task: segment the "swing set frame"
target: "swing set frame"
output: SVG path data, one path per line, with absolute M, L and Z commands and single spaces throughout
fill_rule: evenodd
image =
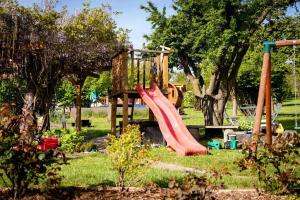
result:
M 264 108 L 264 102 L 266 106 L 266 144 L 271 145 L 272 143 L 272 131 L 271 122 L 272 112 L 271 101 L 272 97 L 271 92 L 271 50 L 275 47 L 291 46 L 300 45 L 300 39 L 295 40 L 270 41 L 266 41 L 263 43 L 264 47 L 263 63 L 262 68 L 260 84 L 258 98 L 257 102 L 255 119 L 253 129 L 253 131 L 254 137 L 255 135 L 258 140 L 258 136 L 260 132 L 261 122 L 263 112 Z M 256 150 L 257 145 L 257 141 L 253 143 Z

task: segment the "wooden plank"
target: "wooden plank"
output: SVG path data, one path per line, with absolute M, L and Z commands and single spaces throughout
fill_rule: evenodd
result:
M 124 92 L 123 97 L 123 126 L 126 128 L 128 124 L 128 93 L 126 92 Z
M 156 50 L 142 49 L 133 49 L 129 51 L 132 52 L 139 52 L 150 53 L 161 54 L 161 53 L 165 54 L 169 54 L 171 52 L 169 51 L 162 51 Z
M 116 135 L 116 123 L 117 107 L 117 98 L 112 98 L 111 107 L 111 133 L 114 135 Z
M 166 89 L 164 90 L 168 89 L 168 57 L 169 56 L 165 55 L 163 57 L 163 89 Z
M 163 73 L 161 60 L 161 56 L 160 55 L 155 58 L 155 62 L 157 63 L 157 83 L 159 88 L 162 89 L 163 81 Z
M 132 50 L 131 55 L 131 69 L 130 80 L 130 84 L 129 88 L 132 89 L 133 89 L 134 85 L 134 53 Z
M 155 78 L 153 72 L 154 58 L 151 58 L 150 65 L 150 87 L 151 89 L 153 84 L 155 80 Z M 149 121 L 154 121 L 154 115 L 152 111 L 151 110 L 150 108 L 149 111 Z
M 137 82 L 139 85 L 140 81 L 140 60 L 137 60 Z
M 238 126 L 205 126 L 205 128 L 210 129 L 237 129 L 240 127 Z
M 143 62 L 143 89 L 145 89 L 146 81 L 146 60 L 144 57 Z
M 132 104 L 130 105 L 131 107 L 131 114 L 129 116 L 130 120 L 133 120 L 134 110 L 135 98 L 132 99 Z

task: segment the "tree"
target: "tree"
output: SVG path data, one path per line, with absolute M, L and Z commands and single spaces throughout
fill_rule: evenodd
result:
M 81 97 L 83 84 L 88 76 L 97 77 L 99 72 L 111 69 L 111 58 L 115 52 L 119 48 L 118 44 L 116 26 L 110 14 L 105 7 L 99 8 L 90 8 L 89 3 L 85 3 L 81 12 L 74 16 L 72 16 L 65 22 L 64 29 L 66 40 L 65 49 L 67 57 L 66 64 L 66 74 L 68 78 L 76 87 L 76 128 L 79 132 L 81 128 Z
M 30 112 L 34 118 L 34 123 L 36 123 L 36 112 L 44 116 L 43 124 L 40 130 L 40 134 L 49 127 L 49 109 L 52 103 L 55 88 L 58 80 L 62 77 L 63 67 L 61 41 L 59 32 L 60 28 L 58 22 L 64 13 L 54 11 L 50 1 L 43 10 L 38 7 L 28 8 L 21 7 L 13 0 L 0 1 L 0 36 L 1 44 L 0 51 L 2 51 L 0 65 L 0 75 L 1 79 L 14 78 L 18 78 L 26 82 L 26 85 L 23 104 L 23 112 Z
M 87 76 L 98 76 L 99 71 L 104 70 L 109 70 L 111 67 L 111 58 L 114 52 L 122 45 L 118 46 L 116 26 L 111 17 L 111 14 L 103 8 L 96 8 L 90 9 L 88 3 L 78 15 L 68 17 L 65 8 L 60 13 L 54 10 L 56 0 L 45 0 L 45 5 L 43 9 L 37 6 L 30 8 L 25 8 L 20 6 L 13 0 L 0 1 L 0 38 L 1 42 L 0 51 L 2 52 L 0 62 L 0 75 L 1 79 L 8 78 L 20 78 L 26 82 L 26 90 L 24 99 L 23 110 L 32 112 L 36 122 L 36 118 L 35 114 L 38 113 L 44 116 L 43 124 L 39 134 L 41 134 L 50 126 L 49 121 L 49 110 L 53 100 L 57 83 L 64 75 L 76 86 L 77 96 L 77 130 L 80 130 L 80 106 L 82 86 Z
M 174 0 L 173 7 L 175 11 L 174 15 L 167 17 L 165 7 L 161 12 L 150 2 L 141 8 L 151 15 L 146 19 L 151 22 L 154 30 L 152 34 L 145 36 L 150 42 L 150 46 L 155 48 L 162 44 L 173 48 L 173 57 L 171 61 L 183 68 L 187 77 L 192 84 L 194 93 L 204 114 L 206 125 L 222 125 L 225 106 L 231 91 L 236 91 L 236 78 L 243 59 L 248 50 L 251 43 L 255 38 L 256 32 L 273 21 L 285 16 L 286 9 L 298 1 L 281 1 L 266 0 L 258 1 L 254 0 L 246 1 L 227 0 L 215 1 L 207 1 L 193 0 L 189 1 L 179 0 Z
M 300 18 L 299 14 L 294 16 L 290 16 L 278 19 L 265 26 L 256 33 L 255 41 L 252 41 L 248 51 L 241 65 L 237 81 L 238 85 L 238 98 L 241 104 L 256 104 L 258 93 L 260 78 L 261 69 L 259 66 L 261 65 L 263 52 L 262 44 L 264 40 L 281 40 L 285 38 L 300 38 L 300 30 L 296 28 L 300 26 Z M 292 65 L 288 65 L 286 62 L 293 57 L 293 47 L 281 47 L 274 50 L 272 54 L 272 77 L 271 81 L 272 87 L 272 96 L 279 102 L 281 102 L 290 96 L 293 89 L 293 83 L 289 80 L 293 80 L 293 69 Z M 298 53 L 296 51 L 296 63 L 299 63 L 300 58 Z

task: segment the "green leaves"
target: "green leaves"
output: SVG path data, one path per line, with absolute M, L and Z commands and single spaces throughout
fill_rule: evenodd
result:
M 108 155 L 111 161 L 113 169 L 114 169 L 118 172 L 119 176 L 118 184 L 120 187 L 124 187 L 125 182 L 129 180 L 126 179 L 131 175 L 137 176 L 137 172 L 145 163 L 145 159 L 147 158 L 148 154 L 147 148 L 145 146 L 141 146 L 142 140 L 141 134 L 139 130 L 139 126 L 135 125 L 128 125 L 125 130 L 120 137 L 112 136 L 114 135 L 109 135 L 109 139 L 107 149 Z

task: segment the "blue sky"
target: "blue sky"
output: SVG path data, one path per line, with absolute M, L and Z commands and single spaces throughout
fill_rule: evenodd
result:
M 145 5 L 148 0 L 90 0 L 93 7 L 99 6 L 104 3 L 108 3 L 112 7 L 113 11 L 118 11 L 123 13 L 114 17 L 115 20 L 118 26 L 124 28 L 131 30 L 129 34 L 130 40 L 133 44 L 135 48 L 141 48 L 143 43 L 147 41 L 142 36 L 151 32 L 151 24 L 146 21 L 147 15 L 144 11 L 140 9 L 140 5 Z M 67 5 L 70 12 L 73 13 L 81 8 L 83 2 L 87 2 L 89 0 L 59 0 L 59 7 L 64 6 L 62 5 Z M 157 6 L 161 9 L 165 6 L 167 7 L 167 15 L 172 13 L 171 3 L 172 5 L 172 0 L 150 0 Z M 25 6 L 29 6 L 35 3 L 40 3 L 42 0 L 18 0 L 20 4 Z M 295 9 L 291 7 L 288 11 L 289 15 L 295 14 Z
M 119 11 L 123 13 L 114 17 L 118 27 L 126 28 L 132 31 L 129 33 L 130 40 L 133 44 L 135 48 L 141 48 L 143 43 L 145 42 L 143 35 L 151 32 L 151 24 L 146 21 L 147 15 L 144 11 L 140 9 L 140 5 L 145 5 L 148 0 L 92 0 L 91 6 L 95 7 L 100 5 L 103 3 L 107 3 L 112 6 L 113 11 Z M 87 2 L 87 0 L 59 0 L 59 6 L 67 5 L 70 12 L 73 13 L 81 8 L 83 2 Z M 167 6 L 167 11 L 171 12 L 172 10 L 171 6 L 172 0 L 152 0 L 153 3 L 160 8 Z M 35 3 L 40 3 L 42 0 L 19 0 L 19 3 L 25 6 L 29 6 Z

